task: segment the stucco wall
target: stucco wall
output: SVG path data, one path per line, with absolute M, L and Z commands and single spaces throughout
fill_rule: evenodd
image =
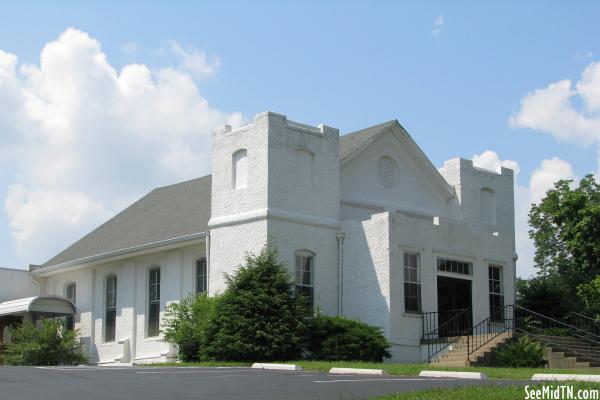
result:
M 460 219 L 460 206 L 457 198 L 447 201 L 413 158 L 402 145 L 394 133 L 390 131 L 384 134 L 341 168 L 340 179 L 342 210 L 342 219 L 365 219 L 366 214 L 373 214 L 384 211 L 396 212 L 400 211 L 429 216 L 442 216 L 456 219 Z M 397 179 L 393 187 L 384 187 L 378 180 L 377 160 L 385 156 L 397 164 Z
M 165 307 L 172 302 L 177 301 L 195 291 L 195 261 L 205 255 L 205 244 L 201 243 L 171 250 L 153 253 L 57 274 L 45 278 L 44 291 L 48 294 L 64 296 L 66 284 L 76 282 L 77 290 L 75 328 L 79 329 L 91 362 L 110 363 L 120 361 L 141 363 L 166 359 L 166 355 L 172 350 L 168 344 L 161 342 L 162 337 L 147 337 L 147 325 L 146 314 L 148 299 L 148 272 L 151 267 L 159 266 L 161 271 L 161 287 L 160 298 L 161 322 L 164 317 Z M 113 273 L 117 275 L 117 308 L 115 341 L 108 343 L 104 342 L 105 282 L 107 276 Z M 118 342 L 124 339 L 129 339 L 129 344 Z
M 27 270 L 23 270 L 6 268 L 0 268 L 0 302 L 10 300 L 35 296 L 39 294 L 39 290 L 38 286 L 34 281 Z
M 512 235 L 482 235 L 469 229 L 468 224 L 446 219 L 427 219 L 386 212 L 374 215 L 367 221 L 344 221 L 343 226 L 346 236 L 344 247 L 344 315 L 362 320 L 380 327 L 393 345 L 392 352 L 395 360 L 416 362 L 421 360 L 420 341 L 422 334 L 422 323 L 420 314 L 405 313 L 404 305 L 403 251 L 417 252 L 420 257 L 420 275 L 422 308 L 424 312 L 437 311 L 437 276 L 447 276 L 472 281 L 473 322 L 477 323 L 489 316 L 488 264 L 501 265 L 503 272 L 503 289 L 505 305 L 514 303 L 514 265 L 512 261 Z M 470 262 L 473 266 L 472 275 L 455 274 L 437 271 L 437 257 L 442 257 Z

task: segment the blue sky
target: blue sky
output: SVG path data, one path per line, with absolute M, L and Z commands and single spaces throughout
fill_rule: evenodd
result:
M 188 92 L 190 105 L 157 97 L 156 102 L 193 109 L 207 102 L 206 121 L 179 122 L 175 110 L 170 116 L 181 133 L 175 140 L 200 150 L 205 142 L 192 139 L 188 131 L 199 128 L 207 138 L 210 124 L 250 119 L 255 113 L 269 109 L 305 123 L 331 125 L 345 133 L 396 117 L 437 166 L 453 156 L 468 158 L 493 150 L 478 161 L 487 168 L 509 160 L 518 163 L 518 206 L 538 197 L 552 177 L 578 177 L 598 171 L 600 73 L 594 69 L 600 58 L 600 3 L 596 2 L 383 2 L 145 2 L 19 2 L 0 5 L 0 51 L 17 57 L 14 76 L 0 82 L 0 136 L 0 192 L 0 266 L 24 267 L 27 263 L 40 263 L 153 186 L 208 173 L 206 154 L 183 155 L 172 149 L 172 157 L 188 157 L 193 168 L 151 174 L 137 166 L 111 167 L 111 156 L 100 157 L 112 147 L 99 147 L 93 136 L 106 137 L 109 144 L 118 144 L 123 137 L 141 128 L 144 110 L 127 104 L 127 113 L 142 113 L 134 122 L 115 116 L 103 132 L 97 127 L 102 118 L 93 115 L 88 102 L 112 101 L 112 94 L 95 95 L 108 87 L 94 80 L 111 66 L 118 76 L 127 64 L 144 65 L 153 83 L 168 82 L 168 93 Z M 63 154 L 85 148 L 102 173 L 87 165 L 80 178 L 61 179 L 61 173 L 82 160 L 60 161 Z M 69 73 L 82 73 L 78 87 L 53 87 L 39 75 L 51 79 L 65 63 L 72 63 Z M 77 121 L 77 131 L 91 132 L 85 141 L 56 121 L 56 112 L 64 118 L 84 106 L 89 120 Z M 94 75 L 78 51 L 106 54 L 106 65 Z M 135 139 L 153 155 L 164 131 L 158 130 L 151 136 Z M 58 39 L 70 27 L 98 43 L 75 46 L 83 40 L 75 34 Z M 519 266 L 519 275 L 531 274 L 530 256 L 524 255 Z M 54 41 L 59 44 L 47 52 L 48 63 L 41 65 L 39 60 L 45 45 Z M 28 103 L 31 93 L 48 103 L 40 110 Z M 59 216 L 64 206 L 75 204 L 80 214 Z M 520 253 L 531 253 L 531 245 L 518 235 Z M 55 169 L 31 167 L 49 160 L 58 164 Z M 523 210 L 519 211 L 517 229 L 525 232 Z M 36 126 L 49 132 L 42 138 L 30 133 Z M 566 80 L 572 85 L 561 88 L 548 86 Z M 132 72 L 131 76 L 146 77 L 144 68 Z M 28 121 L 21 121 L 20 110 L 26 109 Z M 178 84 L 165 71 L 176 71 Z M 70 105 L 60 111 L 48 105 Z M 17 89 L 7 89 L 9 79 Z

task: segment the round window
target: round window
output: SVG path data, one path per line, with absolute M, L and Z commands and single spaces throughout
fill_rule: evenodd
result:
M 394 160 L 388 157 L 381 157 L 377 163 L 377 172 L 379 181 L 384 187 L 389 188 L 393 187 L 395 185 L 397 178 L 397 166 Z

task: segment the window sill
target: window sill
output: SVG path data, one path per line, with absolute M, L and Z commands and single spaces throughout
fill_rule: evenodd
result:
M 417 313 L 405 312 L 401 314 L 401 316 L 406 317 L 410 317 L 417 318 L 421 319 L 422 318 L 422 314 L 421 313 Z

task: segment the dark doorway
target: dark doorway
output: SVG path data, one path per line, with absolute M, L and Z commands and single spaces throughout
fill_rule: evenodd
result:
M 472 328 L 472 314 L 471 310 L 472 304 L 472 282 L 469 280 L 438 276 L 437 281 L 438 311 L 438 333 L 440 337 L 457 336 L 464 334 Z

